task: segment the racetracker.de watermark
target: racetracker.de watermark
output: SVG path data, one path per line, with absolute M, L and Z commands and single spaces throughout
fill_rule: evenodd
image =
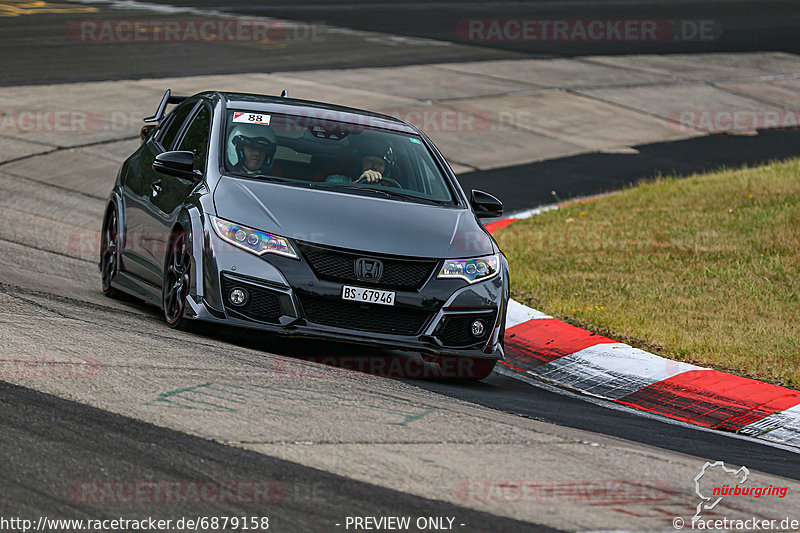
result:
M 0 111 L 0 132 L 7 133 L 47 132 L 62 133 L 82 133 L 98 131 L 102 130 L 105 122 L 103 115 L 96 112 L 81 110 L 34 110 L 17 109 Z
M 459 40 L 474 42 L 655 42 L 678 41 L 712 41 L 718 39 L 722 32 L 719 22 L 712 20 L 622 19 L 554 19 L 475 18 L 459 20 L 456 30 Z
M 8 380 L 23 379 L 91 379 L 98 377 L 103 371 L 104 365 L 102 361 L 94 357 L 88 356 L 79 358 L 70 356 L 66 357 L 54 355 L 50 356 L 43 355 L 30 358 L 16 358 L 0 360 L 0 379 Z
M 131 251 L 154 257 L 166 257 L 173 231 L 169 230 L 161 231 L 149 231 L 129 230 L 121 235 L 122 243 L 126 251 Z M 82 257 L 88 257 L 95 256 L 106 251 L 101 249 L 101 230 L 80 229 L 74 231 L 67 235 L 66 246 L 70 253 Z M 481 252 L 486 242 L 486 234 L 481 231 L 464 231 L 454 236 L 453 243 L 467 254 Z M 308 233 L 296 232 L 290 236 L 292 241 L 323 242 L 330 236 L 330 232 L 312 232 Z M 241 249 L 233 246 L 226 242 L 220 241 L 219 246 L 214 250 L 217 257 L 231 256 L 236 257 L 243 253 Z
M 317 481 L 305 482 L 288 482 L 260 479 L 254 480 L 206 480 L 202 481 L 168 480 L 86 480 L 73 482 L 68 488 L 68 499 L 74 503 L 94 506 L 117 505 L 136 506 L 141 505 L 231 504 L 259 505 L 290 501 L 308 504 L 321 504 L 329 500 L 328 489 L 324 482 Z
M 706 519 L 686 520 L 680 517 L 676 517 L 673 521 L 673 527 L 677 530 L 687 529 L 701 531 L 796 531 L 800 530 L 800 520 L 789 517 L 781 519 L 769 519 L 754 517 L 743 519 L 720 518 Z
M 413 124 L 427 133 L 448 132 L 459 132 L 466 133 L 487 131 L 496 127 L 493 123 L 493 118 L 488 112 L 476 109 L 471 110 L 430 109 L 411 108 L 407 109 L 399 109 L 391 111 L 392 116 L 402 119 Z
M 321 25 L 314 23 L 293 22 L 289 23 L 277 20 L 251 19 L 186 19 L 182 20 L 130 19 L 101 20 L 97 19 L 88 20 L 70 21 L 68 25 L 68 35 L 71 40 L 87 44 L 98 43 L 210 43 L 219 42 L 242 43 L 256 43 L 295 42 L 304 41 L 317 42 L 325 40 Z
M 149 504 L 177 505 L 182 504 L 260 504 L 275 503 L 285 500 L 287 496 L 287 488 L 283 483 L 275 481 L 249 480 L 233 480 L 229 481 L 87 481 L 73 483 L 69 489 L 69 499 L 78 504 L 105 505 L 134 504 L 140 505 Z
M 36 133 L 75 134 L 101 132 L 119 133 L 121 135 L 135 135 L 142 126 L 142 112 L 118 111 L 101 112 L 77 109 L 6 109 L 0 111 L 0 133 L 15 134 Z
M 296 359 L 283 358 L 275 361 L 269 368 L 276 376 L 305 379 L 313 378 L 324 379 L 336 379 L 349 377 L 353 371 L 384 377 L 416 379 L 467 379 L 479 372 L 481 362 L 468 357 L 433 358 L 429 361 L 418 357 L 410 357 L 372 354 L 363 356 L 313 356 Z
M 659 481 L 651 481 L 644 483 L 621 480 L 585 480 L 563 481 L 507 480 L 468 480 L 457 484 L 456 491 L 458 499 L 464 502 L 499 503 L 531 502 L 548 503 L 579 503 L 587 505 L 615 505 L 648 502 L 664 502 L 670 500 L 676 491 L 670 483 Z
M 712 132 L 751 131 L 780 129 L 800 131 L 800 110 L 756 110 L 734 109 L 684 109 L 670 111 L 669 116 L 671 129 L 680 132 L 689 132 L 698 130 Z

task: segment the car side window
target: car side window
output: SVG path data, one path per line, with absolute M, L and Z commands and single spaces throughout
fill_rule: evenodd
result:
M 174 109 L 168 118 L 169 122 L 161 133 L 158 139 L 162 147 L 166 150 L 171 150 L 175 140 L 185 120 L 196 104 L 196 102 L 190 102 L 182 105 Z
M 205 163 L 210 135 L 211 119 L 211 113 L 208 106 L 202 105 L 188 126 L 182 139 L 179 144 L 177 150 L 184 151 L 192 151 L 195 155 L 195 168 L 202 171 L 205 170 Z
M 154 138 L 154 140 L 161 144 L 166 133 L 172 123 L 174 116 L 173 114 L 168 114 L 162 121 L 158 126 Z

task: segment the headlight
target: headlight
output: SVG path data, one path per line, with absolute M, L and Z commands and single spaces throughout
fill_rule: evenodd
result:
M 445 260 L 444 264 L 437 277 L 440 278 L 458 278 L 463 279 L 469 283 L 473 283 L 486 280 L 496 275 L 499 269 L 499 254 L 469 259 L 457 259 Z
M 299 257 L 288 240 L 289 239 L 227 221 L 218 218 L 213 216 L 209 216 L 215 231 L 220 238 L 238 247 L 260 256 L 269 253 L 276 254 L 296 259 Z

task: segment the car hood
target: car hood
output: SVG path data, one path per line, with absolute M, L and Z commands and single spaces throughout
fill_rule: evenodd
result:
M 449 258 L 469 257 L 494 253 L 492 240 L 470 210 L 444 207 L 300 187 L 223 176 L 214 192 L 214 204 L 218 216 L 227 220 L 297 240 L 368 252 L 416 257 Z

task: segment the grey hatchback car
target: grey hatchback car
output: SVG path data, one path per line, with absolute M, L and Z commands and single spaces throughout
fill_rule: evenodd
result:
M 503 355 L 504 322 L 509 295 L 508 261 L 479 219 L 501 216 L 502 203 L 489 194 L 474 189 L 467 197 L 442 155 L 426 135 L 410 123 L 386 115 L 310 101 L 241 93 L 205 92 L 189 97 L 173 96 L 168 89 L 154 116 L 144 120 L 141 146 L 121 166 L 103 218 L 100 266 L 103 293 L 111 297 L 126 293 L 162 308 L 168 326 L 185 329 L 201 323 L 218 323 L 258 329 L 286 336 L 319 338 L 417 352 L 428 362 L 465 361 L 463 379 L 483 379 Z

